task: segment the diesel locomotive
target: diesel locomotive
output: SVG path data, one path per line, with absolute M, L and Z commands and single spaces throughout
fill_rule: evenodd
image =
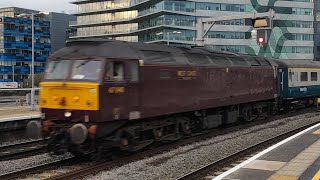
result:
M 212 51 L 201 47 L 187 48 L 169 47 L 162 45 L 95 39 L 69 41 L 66 47 L 52 54 L 48 60 L 44 79 L 40 86 L 40 103 L 42 115 L 41 121 L 32 121 L 28 123 L 27 129 L 30 135 L 37 136 L 41 135 L 49 139 L 48 149 L 56 154 L 70 152 L 76 155 L 87 153 L 99 153 L 110 150 L 136 151 L 156 142 L 164 142 L 177 140 L 182 137 L 194 133 L 239 121 L 251 121 L 264 118 L 279 111 L 309 106 L 316 103 L 316 98 L 320 96 L 320 66 L 319 62 L 299 61 L 284 61 L 268 59 L 262 57 Z

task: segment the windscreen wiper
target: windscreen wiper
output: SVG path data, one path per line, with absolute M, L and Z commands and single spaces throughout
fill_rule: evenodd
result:
M 81 63 L 81 64 L 76 67 L 77 68 L 78 68 L 86 64 L 90 61 L 92 60 L 85 60 L 85 61 Z

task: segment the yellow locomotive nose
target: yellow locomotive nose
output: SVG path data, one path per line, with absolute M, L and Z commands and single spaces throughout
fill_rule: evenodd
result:
M 41 89 L 40 94 L 40 108 L 59 109 L 82 110 L 99 110 L 99 100 L 98 83 L 78 82 L 42 82 L 40 85 Z

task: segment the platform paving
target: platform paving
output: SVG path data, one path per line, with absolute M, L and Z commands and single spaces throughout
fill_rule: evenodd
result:
M 320 180 L 320 130 L 319 126 L 299 136 L 272 150 L 266 154 L 257 158 L 233 172 L 228 175 L 223 179 L 251 180 L 255 179 L 278 180 L 303 180 L 307 179 L 314 180 Z
M 31 110 L 31 106 L 19 106 L 15 107 L 10 107 L 0 108 L 0 121 L 1 123 L 1 119 L 7 119 L 12 117 L 31 116 L 36 115 L 40 115 L 40 112 L 39 107 L 36 107 L 36 110 L 34 111 Z

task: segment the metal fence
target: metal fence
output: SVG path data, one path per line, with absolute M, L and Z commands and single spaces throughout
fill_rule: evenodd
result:
M 31 106 L 31 88 L 23 88 L 19 89 L 0 89 L 0 108 L 3 107 L 7 107 L 26 106 Z M 35 105 L 38 105 L 39 99 L 39 92 L 40 88 L 34 88 L 35 94 Z

